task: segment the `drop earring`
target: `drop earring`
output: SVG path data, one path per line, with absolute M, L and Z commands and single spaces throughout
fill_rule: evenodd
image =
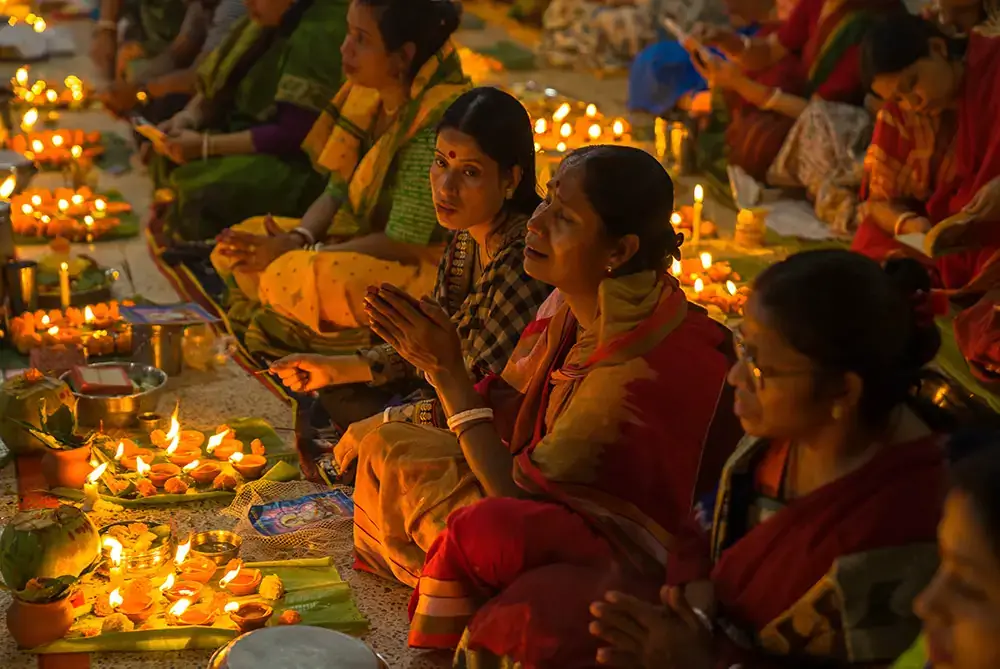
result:
M 612 277 L 614 272 L 614 268 L 610 265 L 609 264 L 606 268 L 606 274 L 608 277 Z

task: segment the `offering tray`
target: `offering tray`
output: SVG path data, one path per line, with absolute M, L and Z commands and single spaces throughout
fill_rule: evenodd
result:
M 284 591 L 279 599 L 269 600 L 259 593 L 242 597 L 228 595 L 218 584 L 226 568 L 219 569 L 193 606 L 212 612 L 211 621 L 202 625 L 183 624 L 169 614 L 171 603 L 160 595 L 159 587 L 168 573 L 173 574 L 172 564 L 151 579 L 149 586 L 153 603 L 149 617 L 129 631 L 102 631 L 106 611 L 95 605 L 108 599 L 110 585 L 103 576 L 92 574 L 81 579 L 81 587 L 74 600 L 76 620 L 65 638 L 29 651 L 42 654 L 129 651 L 171 651 L 191 649 L 216 650 L 240 635 L 237 626 L 222 607 L 228 604 L 262 603 L 273 608 L 274 614 L 265 629 L 278 626 L 284 613 L 295 610 L 298 624 L 331 629 L 350 634 L 363 634 L 368 628 L 367 621 L 354 604 L 349 586 L 342 580 L 330 557 L 249 563 L 242 566 L 280 579 Z M 131 585 L 126 581 L 121 587 L 125 590 Z
M 136 519 L 119 521 L 102 527 L 99 531 L 103 541 L 106 537 L 122 538 L 128 534 L 131 528 L 131 534 L 141 534 L 134 526 L 145 525 L 149 533 L 156 536 L 149 548 L 137 551 L 134 546 L 122 540 L 123 548 L 121 558 L 121 565 L 123 572 L 132 575 L 143 575 L 156 572 L 169 562 L 174 552 L 174 542 L 170 525 L 154 523 Z M 101 551 L 105 561 L 99 569 L 99 573 L 108 574 L 112 549 L 105 541 L 102 545 Z M 123 532 L 116 531 L 120 528 Z

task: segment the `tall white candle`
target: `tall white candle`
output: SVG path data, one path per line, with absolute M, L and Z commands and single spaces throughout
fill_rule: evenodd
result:
M 68 263 L 64 262 L 60 264 L 59 273 L 60 299 L 61 307 L 64 311 L 69 308 L 71 300 L 69 268 Z
M 699 184 L 694 187 L 694 199 L 692 223 L 692 243 L 696 244 L 700 243 L 702 215 L 703 211 L 704 191 L 702 186 Z

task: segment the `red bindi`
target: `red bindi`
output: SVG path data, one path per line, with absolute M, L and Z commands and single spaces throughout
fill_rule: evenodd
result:
M 456 158 L 456 154 L 454 151 L 450 151 L 448 155 L 450 159 L 454 159 Z

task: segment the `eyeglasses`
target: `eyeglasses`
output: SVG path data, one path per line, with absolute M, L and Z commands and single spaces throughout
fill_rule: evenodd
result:
M 763 368 L 758 365 L 753 354 L 748 349 L 742 332 L 738 328 L 733 331 L 734 347 L 738 361 L 744 365 L 751 378 L 754 387 L 758 392 L 765 388 L 765 378 L 772 378 L 810 376 L 814 374 L 816 370 L 783 370 L 772 368 Z

